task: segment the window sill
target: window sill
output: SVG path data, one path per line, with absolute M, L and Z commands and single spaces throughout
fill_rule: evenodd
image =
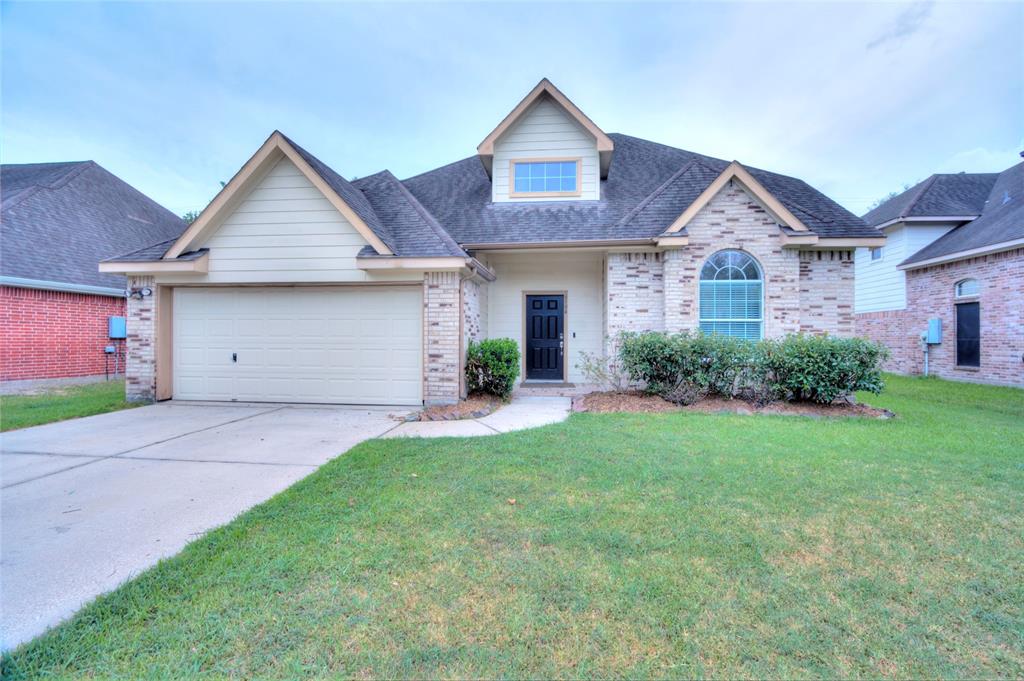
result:
M 981 367 L 971 366 L 964 366 L 956 365 L 953 369 L 957 371 L 974 372 L 979 372 Z

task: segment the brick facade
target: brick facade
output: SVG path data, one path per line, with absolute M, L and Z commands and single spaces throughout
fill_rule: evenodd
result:
M 461 393 L 463 357 L 461 351 L 461 298 L 460 275 L 456 272 L 427 272 L 424 277 L 423 303 L 424 307 L 424 376 L 423 395 L 425 404 L 443 404 L 457 402 Z
M 835 251 L 803 251 L 799 253 L 800 280 L 800 331 L 807 333 L 818 334 L 825 333 L 841 336 L 852 336 L 855 332 L 854 305 L 854 269 L 853 252 L 848 250 Z
M 606 262 L 606 334 L 609 341 L 613 340 L 621 331 L 664 331 L 665 319 L 664 262 L 662 253 L 646 252 L 609 253 Z
M 721 190 L 687 225 L 689 244 L 685 247 L 667 252 L 664 267 L 665 289 L 665 329 L 671 332 L 697 329 L 699 325 L 698 295 L 700 270 L 707 258 L 719 250 L 734 249 L 747 251 L 760 263 L 764 277 L 764 337 L 774 337 L 800 331 L 800 268 L 798 251 L 782 248 L 782 236 L 774 219 L 734 180 Z M 852 279 L 850 296 L 852 301 Z
M 108 317 L 125 315 L 125 300 L 118 297 L 1 286 L 0 291 L 0 380 L 19 380 L 99 375 L 104 374 L 107 359 L 103 349 L 108 345 L 119 343 L 108 339 Z M 111 357 L 110 372 L 114 372 L 114 363 Z M 122 357 L 121 372 L 125 368 Z
M 929 373 L 955 380 L 1024 386 L 1024 248 L 906 272 L 907 308 L 901 310 L 856 314 L 857 333 L 888 346 L 892 354 L 886 368 L 900 373 L 919 374 L 923 372 L 923 352 L 919 337 L 927 326 L 928 319 L 937 317 L 942 320 L 943 342 L 929 348 Z M 981 295 L 970 299 L 979 301 L 981 321 L 981 368 L 957 368 L 955 364 L 956 337 L 954 288 L 956 283 L 967 278 L 978 279 Z
M 153 401 L 156 393 L 156 355 L 155 350 L 156 316 L 156 292 L 144 298 L 132 297 L 127 298 L 127 320 L 126 399 L 130 401 Z M 154 278 L 150 276 L 129 276 L 128 287 L 132 289 L 147 287 L 156 290 Z
M 742 187 L 734 183 L 722 190 L 688 225 L 689 245 L 659 253 L 650 252 L 608 253 L 606 265 L 606 325 L 609 338 L 613 338 L 621 331 L 657 331 L 680 332 L 699 328 L 699 272 L 709 256 L 722 249 L 744 250 L 756 258 L 762 268 L 765 284 L 764 336 L 775 337 L 799 331 L 847 336 L 854 334 L 854 271 L 852 250 L 802 251 L 783 248 L 779 229 L 774 220 Z

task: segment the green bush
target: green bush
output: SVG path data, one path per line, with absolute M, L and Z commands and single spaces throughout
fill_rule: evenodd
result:
M 885 347 L 862 338 L 840 338 L 828 336 L 801 335 L 789 336 L 779 341 L 763 341 L 758 348 L 758 362 L 762 367 L 768 393 L 778 399 L 810 401 L 828 403 L 858 391 L 880 393 L 884 386 L 881 374 L 881 364 L 889 354 Z
M 825 336 L 790 336 L 780 340 L 749 341 L 725 336 L 696 333 L 667 334 L 651 332 L 639 334 L 624 334 L 618 339 L 620 364 L 631 379 L 644 385 L 646 390 L 674 402 L 688 404 L 708 395 L 745 399 L 763 403 L 778 399 L 829 402 L 859 390 L 880 392 L 882 388 L 880 365 L 887 353 L 883 347 L 862 339 L 847 339 Z
M 482 392 L 492 394 L 507 399 L 511 394 L 515 381 L 519 374 L 520 356 L 517 343 L 513 339 L 502 338 L 470 342 L 467 350 L 466 373 L 469 392 Z

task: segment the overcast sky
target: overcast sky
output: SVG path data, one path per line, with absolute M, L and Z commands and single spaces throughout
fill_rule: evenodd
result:
M 276 127 L 349 179 L 387 168 L 402 178 L 475 154 L 475 147 L 541 77 L 547 76 L 606 132 L 621 132 L 803 178 L 859 215 L 878 197 L 936 172 L 997 171 L 1019 162 L 1024 141 L 1024 3 L 600 4 L 543 5 L 214 3 L 174 4 L 2 3 L 2 160 L 10 163 L 92 159 L 177 213 L 202 208 Z

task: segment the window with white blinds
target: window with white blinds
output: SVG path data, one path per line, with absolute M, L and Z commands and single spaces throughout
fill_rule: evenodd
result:
M 700 329 L 706 333 L 716 333 L 754 340 L 761 339 L 763 330 L 763 281 L 760 268 L 755 260 L 746 253 L 731 250 L 717 252 L 708 259 L 701 271 L 699 301 Z

